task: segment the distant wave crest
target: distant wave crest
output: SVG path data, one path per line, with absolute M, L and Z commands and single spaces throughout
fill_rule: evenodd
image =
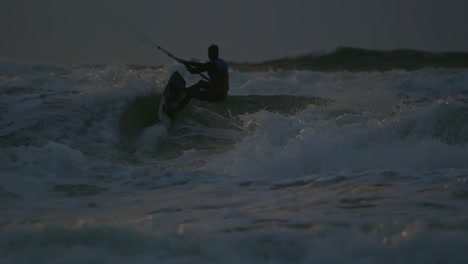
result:
M 272 71 L 289 70 L 293 69 L 298 70 L 324 71 L 328 72 L 335 71 L 384 71 L 400 69 L 403 70 L 416 70 L 424 68 L 468 68 L 468 53 L 464 52 L 454 52 L 436 53 L 412 50 L 403 50 L 381 51 L 347 47 L 341 47 L 332 52 L 318 56 L 313 56 L 307 55 L 296 57 L 284 58 L 258 63 L 231 63 L 231 66 L 237 70 L 245 72 Z

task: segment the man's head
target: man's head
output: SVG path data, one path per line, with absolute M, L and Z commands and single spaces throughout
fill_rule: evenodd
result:
M 217 45 L 213 44 L 210 47 L 209 45 L 208 52 L 208 56 L 210 60 L 213 60 L 218 58 L 219 54 L 219 49 Z

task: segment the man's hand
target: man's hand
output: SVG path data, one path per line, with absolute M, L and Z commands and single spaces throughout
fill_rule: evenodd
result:
M 181 59 L 176 57 L 171 53 L 166 52 L 168 56 L 176 60 L 177 62 L 182 63 L 185 61 Z

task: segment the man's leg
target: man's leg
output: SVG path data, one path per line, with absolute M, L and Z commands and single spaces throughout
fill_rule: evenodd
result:
M 211 87 L 210 88 L 210 83 L 202 80 L 199 81 L 199 82 L 185 89 L 184 90 L 185 96 L 181 99 L 183 100 L 179 101 L 175 107 L 175 112 L 177 112 L 184 108 L 190 101 L 193 97 L 194 98 L 201 100 L 208 100 L 212 96 L 210 91 Z

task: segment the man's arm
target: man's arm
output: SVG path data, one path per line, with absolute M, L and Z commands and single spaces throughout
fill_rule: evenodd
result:
M 191 62 L 187 61 L 184 61 L 182 62 L 187 69 L 190 73 L 195 74 L 201 73 L 207 70 L 206 63 Z

